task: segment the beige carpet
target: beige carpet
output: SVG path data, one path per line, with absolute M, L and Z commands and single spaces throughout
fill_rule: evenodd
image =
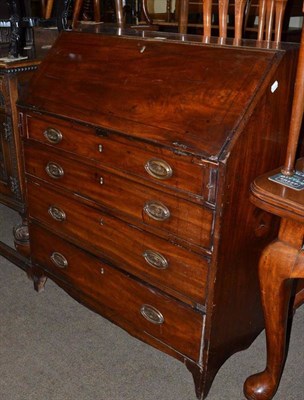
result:
M 0 400 L 160 400 L 195 400 L 194 388 L 191 375 L 180 362 L 140 342 L 112 324 L 77 303 L 53 283 L 48 281 L 44 293 L 37 294 L 24 272 L 0 256 Z M 208 400 L 243 400 L 242 388 L 245 377 L 263 368 L 265 357 L 265 338 L 263 332 L 249 349 L 231 357 L 220 370 L 211 389 Z M 295 314 L 288 358 L 278 393 L 274 400 L 303 400 L 304 378 L 303 360 L 304 356 L 304 307 Z M 8 240 L 15 216 L 8 210 L 0 206 L 0 235 Z

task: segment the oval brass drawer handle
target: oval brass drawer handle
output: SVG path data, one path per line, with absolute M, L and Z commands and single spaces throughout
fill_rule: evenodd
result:
M 149 321 L 150 322 L 154 324 L 160 325 L 164 323 L 164 318 L 161 312 L 154 307 L 150 305 L 145 304 L 141 307 L 140 311 L 143 317 Z
M 67 268 L 68 264 L 68 262 L 67 260 L 61 253 L 57 252 L 53 252 L 50 258 L 51 260 L 57 267 L 62 268 Z
M 169 265 L 167 259 L 161 254 L 155 251 L 151 250 L 147 249 L 149 250 L 145 250 L 143 254 L 142 254 L 146 262 L 153 267 L 159 269 L 167 269 Z
M 61 209 L 55 206 L 50 206 L 48 210 L 49 215 L 55 220 L 61 222 L 65 220 L 66 220 L 66 216 L 65 212 Z
M 45 169 L 47 173 L 50 177 L 54 179 L 58 179 L 62 177 L 64 175 L 64 171 L 62 167 L 58 164 L 54 162 L 49 162 L 46 167 Z
M 165 161 L 158 158 L 151 158 L 145 165 L 145 169 L 148 173 L 149 174 L 155 178 L 160 179 L 168 179 L 172 177 L 173 171 L 170 165 Z
M 162 203 L 158 201 L 152 201 L 154 200 L 146 202 L 143 209 L 146 214 L 153 219 L 159 221 L 163 221 L 169 218 L 170 216 L 170 212 L 168 208 Z
M 168 179 L 172 176 L 173 172 L 173 171 L 170 165 L 165 161 L 160 159 L 152 158 L 145 164 L 145 169 L 152 177 L 163 180 Z
M 59 130 L 54 128 L 48 127 L 43 133 L 44 137 L 51 143 L 53 144 L 57 144 L 61 142 L 63 138 L 63 136 L 62 134 Z

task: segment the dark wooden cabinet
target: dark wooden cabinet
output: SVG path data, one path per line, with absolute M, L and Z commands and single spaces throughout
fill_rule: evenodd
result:
M 41 65 L 28 90 L 19 102 L 23 134 L 32 268 L 36 289 L 40 289 L 48 276 L 77 300 L 122 327 L 132 335 L 184 362 L 193 375 L 198 398 L 206 397 L 215 374 L 226 359 L 235 352 L 248 347 L 264 327 L 258 287 L 257 266 L 261 250 L 277 235 L 277 220 L 252 205 L 249 200 L 249 185 L 256 176 L 281 163 L 284 157 L 289 121 L 291 85 L 297 54 L 296 48 L 287 45 L 279 48 L 263 48 L 250 41 L 239 47 L 202 43 L 199 38 L 169 35 L 161 39 L 158 34 L 133 32 L 133 36 L 64 31 Z
M 19 125 L 16 107 L 16 103 L 18 96 L 18 91 L 27 84 L 34 70 L 37 69 L 38 62 L 32 60 L 12 61 L 8 59 L 8 61 L 0 61 L 0 138 L 1 142 L 0 149 L 0 160 L 1 164 L 0 173 L 0 202 L 20 212 L 24 212 L 24 207 L 23 172 L 23 166 L 21 160 Z
M 19 130 L 19 117 L 17 112 L 16 103 L 19 93 L 25 89 L 33 73 L 38 68 L 39 60 L 26 57 L 19 59 L 12 59 L 7 56 L 7 51 L 3 51 L 1 55 L 5 56 L 0 61 L 0 203 L 11 208 L 20 214 L 21 220 L 19 224 L 11 227 L 14 237 L 15 246 L 18 251 L 18 253 L 1 241 L 0 244 L 0 254 L 6 257 L 12 262 L 25 269 L 27 268 L 27 261 L 24 256 L 28 257 L 29 250 L 28 228 L 25 213 L 24 171 L 23 166 L 20 135 Z

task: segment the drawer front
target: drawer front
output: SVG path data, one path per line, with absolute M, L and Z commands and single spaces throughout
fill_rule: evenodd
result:
M 210 187 L 209 181 L 212 177 L 209 164 L 196 161 L 189 156 L 181 155 L 175 155 L 170 151 L 153 147 L 142 142 L 138 142 L 105 130 L 100 130 L 66 121 L 62 121 L 55 118 L 47 117 L 40 118 L 27 116 L 27 137 L 65 151 L 71 152 L 90 159 L 95 160 L 107 166 L 113 167 L 141 177 L 154 183 L 189 192 L 194 193 L 208 200 Z
M 199 255 L 161 239 L 154 235 L 146 233 L 100 211 L 80 203 L 53 190 L 52 191 L 41 185 L 29 182 L 28 184 L 29 216 L 48 226 L 53 230 L 66 237 L 73 238 L 83 247 L 98 255 L 102 256 L 133 274 L 145 280 L 182 299 L 187 298 L 201 304 L 205 303 L 208 263 L 206 259 Z
M 154 289 L 147 287 L 77 248 L 33 224 L 30 229 L 32 256 L 33 262 L 43 267 L 61 279 L 97 301 L 104 306 L 112 310 L 114 318 L 120 317 L 126 320 L 139 331 L 145 332 L 194 360 L 198 361 L 199 357 L 203 318 L 201 314 L 186 306 L 160 293 Z
M 27 173 L 38 177 L 59 187 L 64 188 L 91 199 L 115 212 L 125 215 L 132 219 L 159 230 L 161 235 L 169 238 L 172 234 L 193 244 L 207 248 L 211 247 L 211 236 L 213 212 L 198 204 L 173 196 L 161 192 L 139 184 L 133 181 L 103 169 L 87 165 L 67 158 L 54 152 L 50 152 L 47 147 L 31 146 L 25 145 L 25 161 Z

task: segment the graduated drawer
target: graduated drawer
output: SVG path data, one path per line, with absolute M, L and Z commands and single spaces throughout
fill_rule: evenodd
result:
M 111 171 L 71 159 L 66 158 L 63 154 L 52 152 L 45 146 L 40 146 L 27 142 L 25 146 L 25 160 L 26 172 L 58 186 L 69 190 L 80 195 L 93 200 L 100 204 L 108 207 L 113 212 L 117 212 L 159 230 L 161 235 L 170 238 L 172 234 L 189 242 L 207 248 L 211 247 L 211 238 L 213 211 L 198 204 L 162 192 L 143 185 Z
M 210 169 L 210 165 L 187 155 L 178 155 L 168 150 L 157 147 L 153 145 L 137 141 L 127 136 L 120 135 L 110 131 L 81 125 L 74 122 L 61 120 L 47 116 L 40 118 L 36 116 L 26 115 L 26 131 L 27 137 L 65 151 L 100 162 L 105 165 L 113 167 L 141 177 L 155 183 L 193 193 L 211 201 L 212 193 L 214 189 L 214 170 Z
M 165 291 L 183 300 L 193 301 L 201 304 L 205 303 L 208 263 L 206 259 L 199 255 L 167 241 L 129 225 L 120 220 L 100 211 L 76 201 L 74 197 L 67 197 L 36 183 L 28 182 L 28 200 L 30 217 L 36 219 L 61 235 L 70 238 L 89 250 L 108 259 L 133 274 L 161 288 Z
M 148 287 L 100 261 L 94 257 L 32 223 L 30 229 L 32 256 L 32 262 L 41 266 L 79 291 L 94 299 L 103 306 L 111 310 L 113 320 L 122 318 L 127 321 L 137 330 L 152 336 L 197 362 L 199 358 L 201 337 L 203 321 L 203 316 L 189 307 L 162 294 L 156 290 Z

